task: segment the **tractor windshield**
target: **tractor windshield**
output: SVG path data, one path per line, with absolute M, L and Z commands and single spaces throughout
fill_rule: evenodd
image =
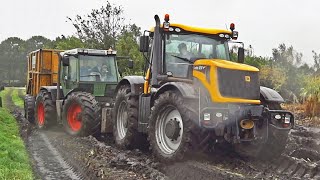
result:
M 118 79 L 116 68 L 115 57 L 113 56 L 95 56 L 81 55 L 79 56 L 80 66 L 80 81 L 104 82 L 117 82 L 117 77 Z
M 165 40 L 165 58 L 167 71 L 173 72 L 173 76 L 180 77 L 187 77 L 188 67 L 197 59 L 215 59 L 230 60 L 229 54 L 228 41 L 225 39 L 195 34 L 167 34 Z

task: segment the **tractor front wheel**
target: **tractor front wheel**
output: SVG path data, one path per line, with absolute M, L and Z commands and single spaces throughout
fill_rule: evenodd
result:
M 83 92 L 74 92 L 69 95 L 65 101 L 64 106 L 63 104 L 62 122 L 65 129 L 68 134 L 78 136 L 83 136 L 94 135 L 98 133 L 100 129 L 101 115 L 101 109 L 98 103 L 93 95 L 89 93 Z
M 161 161 L 170 162 L 178 160 L 182 160 L 186 152 L 190 151 L 192 148 L 192 142 L 191 144 L 192 136 L 192 131 L 194 127 L 194 123 L 191 121 L 189 112 L 186 107 L 181 96 L 173 91 L 169 91 L 159 95 L 159 96 L 151 110 L 151 114 L 149 128 L 149 139 L 151 148 L 155 157 Z

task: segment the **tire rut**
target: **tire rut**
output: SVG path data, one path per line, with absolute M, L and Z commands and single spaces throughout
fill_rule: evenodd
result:
M 35 164 L 39 172 L 41 179 L 70 179 L 75 180 L 82 179 L 80 174 L 76 173 L 73 169 L 64 159 L 58 151 L 51 143 L 47 136 L 42 132 L 37 132 L 37 131 L 33 133 L 33 135 L 29 137 L 29 149 L 32 156 L 35 162 Z
M 21 135 L 24 140 L 30 157 L 33 170 L 35 175 L 37 179 L 70 179 L 74 180 L 83 179 L 93 179 L 88 175 L 82 174 L 82 171 L 77 171 L 75 167 L 70 164 L 57 148 L 57 147 L 52 144 L 52 139 L 48 136 L 46 131 L 31 130 L 30 124 L 24 117 L 23 113 L 23 109 L 15 106 L 13 102 L 11 97 L 13 89 L 10 88 L 5 99 L 5 106 L 13 115 L 17 120 L 20 126 L 20 131 Z M 23 97 L 22 88 L 19 92 L 19 97 Z M 25 131 L 27 133 L 21 133 Z

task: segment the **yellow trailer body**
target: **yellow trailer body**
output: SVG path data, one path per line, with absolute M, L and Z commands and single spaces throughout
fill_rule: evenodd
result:
M 35 97 L 39 92 L 41 86 L 50 86 L 57 85 L 58 77 L 58 68 L 59 58 L 58 53 L 63 51 L 58 50 L 44 49 L 40 49 L 29 53 L 27 60 L 27 91 L 26 93 L 30 95 Z

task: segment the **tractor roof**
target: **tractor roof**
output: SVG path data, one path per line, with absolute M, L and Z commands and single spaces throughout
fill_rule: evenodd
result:
M 231 31 L 222 29 L 206 28 L 197 27 L 189 26 L 181 24 L 170 24 L 170 27 L 175 28 L 180 28 L 182 32 L 183 31 L 186 31 L 196 33 L 206 34 L 210 34 L 215 35 L 223 33 L 226 34 L 230 34 L 231 36 L 232 32 Z M 154 32 L 154 27 L 149 31 Z M 162 25 L 161 26 L 162 28 Z
M 68 50 L 61 53 L 63 55 L 74 55 L 78 54 L 89 55 L 101 56 L 112 55 L 116 55 L 116 51 L 112 50 L 113 49 L 105 50 L 92 49 L 80 48 L 75 48 L 77 49 Z

